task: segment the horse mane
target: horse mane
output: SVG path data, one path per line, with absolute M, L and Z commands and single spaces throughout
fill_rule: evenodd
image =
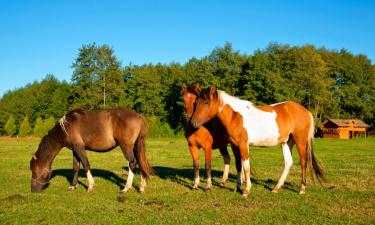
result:
M 199 92 L 197 96 L 202 99 L 206 99 L 206 100 L 210 101 L 210 88 L 206 88 L 204 89 L 203 89 Z M 215 101 L 216 100 L 218 99 L 218 90 L 216 89 L 213 95 Z
M 70 124 L 76 120 L 77 120 L 78 116 L 81 115 L 85 115 L 86 113 L 87 112 L 83 109 L 79 109 L 74 109 L 65 114 L 59 121 L 59 126 L 60 124 L 61 128 L 66 135 L 68 135 L 67 130 Z
M 195 85 L 190 85 L 192 86 L 187 87 L 187 92 L 195 94 L 197 96 L 199 96 L 200 92 L 197 90 L 196 89 L 194 86 Z

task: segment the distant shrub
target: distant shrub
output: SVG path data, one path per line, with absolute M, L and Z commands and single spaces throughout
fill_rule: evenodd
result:
M 26 115 L 20 125 L 19 130 L 19 135 L 22 137 L 29 135 L 31 131 L 31 127 L 29 121 L 28 116 Z
M 153 137 L 168 137 L 173 136 L 175 135 L 174 131 L 170 126 L 168 123 L 160 121 L 161 120 L 157 117 L 155 116 L 151 116 L 146 118 L 148 126 L 148 136 Z
M 16 127 L 14 117 L 11 115 L 10 115 L 5 125 L 5 128 L 4 126 L 7 135 L 12 136 L 14 135 L 16 131 Z

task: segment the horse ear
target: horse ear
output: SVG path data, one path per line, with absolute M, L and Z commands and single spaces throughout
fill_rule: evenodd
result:
M 185 83 L 183 83 L 182 86 L 182 90 L 183 94 L 186 94 L 187 92 L 187 88 Z
M 201 85 L 198 83 L 196 83 L 195 86 L 195 91 L 196 91 L 200 92 L 201 90 Z
M 214 94 L 216 90 L 216 86 L 213 84 L 210 89 L 210 95 L 213 95 Z

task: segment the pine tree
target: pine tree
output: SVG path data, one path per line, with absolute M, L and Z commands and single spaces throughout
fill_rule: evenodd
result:
M 29 135 L 31 130 L 31 127 L 29 121 L 28 116 L 26 115 L 20 125 L 19 135 L 23 137 Z
M 5 130 L 7 135 L 12 136 L 14 135 L 16 131 L 16 127 L 13 115 L 10 115 L 5 125 Z
M 34 129 L 34 135 L 38 136 L 39 137 L 43 137 L 44 135 L 43 125 L 43 121 L 41 117 L 38 117 L 35 122 Z

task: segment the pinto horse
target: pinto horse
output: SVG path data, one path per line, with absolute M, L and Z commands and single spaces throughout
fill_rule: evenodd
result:
M 195 103 L 195 108 L 191 118 L 192 125 L 197 128 L 216 117 L 220 120 L 228 133 L 230 141 L 234 147 L 233 151 L 236 156 L 241 158 L 246 180 L 246 187 L 243 193 L 244 198 L 248 196 L 251 186 L 250 177 L 249 146 L 270 146 L 281 145 L 284 158 L 284 169 L 273 192 L 277 193 L 283 185 L 291 167 L 293 162 L 291 153 L 291 149 L 296 145 L 300 156 L 301 176 L 301 183 L 300 194 L 304 194 L 306 187 L 306 167 L 309 162 L 310 172 L 314 171 L 319 181 L 325 181 L 323 170 L 314 154 L 313 149 L 312 142 L 314 135 L 314 124 L 312 114 L 300 104 L 290 101 L 278 103 L 272 105 L 258 106 L 230 95 L 223 91 L 217 90 L 213 84 L 211 88 L 201 91 Z M 240 168 L 237 167 L 237 190 L 240 190 L 241 180 Z
M 227 146 L 229 142 L 227 133 L 225 129 L 219 120 L 215 117 L 203 126 L 198 127 L 200 128 L 194 128 L 189 122 L 185 128 L 185 136 L 188 143 L 189 150 L 192 156 L 194 168 L 194 183 L 193 190 L 197 189 L 200 181 L 199 174 L 199 148 L 203 148 L 205 155 L 205 166 L 207 177 L 207 182 L 205 190 L 208 191 L 212 188 L 211 173 L 211 169 L 212 149 L 219 148 L 224 160 L 224 167 L 223 176 L 220 185 L 223 186 L 228 178 L 229 169 L 230 161 L 230 157 L 227 150 Z M 201 89 L 199 83 L 193 88 L 187 87 L 184 83 L 182 86 L 183 99 L 185 111 L 189 120 L 193 112 L 194 106 L 195 101 Z
M 52 172 L 51 167 L 52 162 L 60 150 L 64 147 L 71 149 L 73 153 L 73 178 L 70 189 L 75 189 L 77 186 L 80 163 L 81 162 L 86 173 L 89 184 L 87 191 L 89 192 L 93 190 L 94 180 L 90 171 L 90 165 L 85 150 L 86 149 L 98 152 L 103 152 L 110 151 L 119 145 L 128 162 L 129 168 L 128 178 L 122 192 L 126 192 L 131 188 L 136 166 L 138 164 L 141 171 L 141 183 L 139 191 L 143 193 L 146 183 L 146 179 L 154 173 L 146 157 L 145 138 L 147 131 L 147 125 L 145 119 L 138 114 L 127 109 L 109 109 L 93 111 L 85 111 L 80 109 L 76 109 L 69 112 L 61 118 L 59 123 L 54 126 L 42 139 L 36 152 L 33 156 L 30 162 L 30 168 L 32 172 L 31 189 L 34 192 L 39 192 L 48 186 Z

